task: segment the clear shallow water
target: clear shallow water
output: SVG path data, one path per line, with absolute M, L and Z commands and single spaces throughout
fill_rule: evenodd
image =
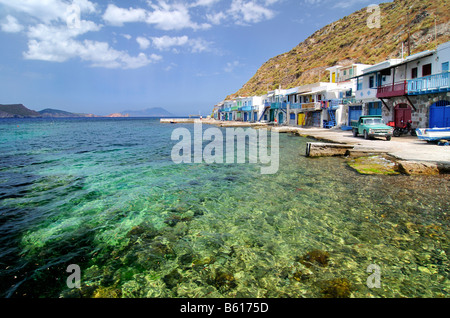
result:
M 276 175 L 261 175 L 257 164 L 173 164 L 170 155 L 174 142 L 169 139 L 173 129 L 183 127 L 193 130 L 192 125 L 163 125 L 154 119 L 97 119 L 49 120 L 0 120 L 0 294 L 4 297 L 316 297 L 340 296 L 361 297 L 448 297 L 450 289 L 449 272 L 449 177 L 363 176 L 348 168 L 344 160 L 337 158 L 308 159 L 303 156 L 307 139 L 280 134 L 280 169 Z M 81 289 L 70 290 L 66 284 L 69 264 L 78 264 L 81 269 Z M 366 270 L 371 263 L 381 268 L 381 288 L 368 288 L 366 282 L 370 274 Z M 316 260 L 311 255 L 319 254 L 323 256 Z

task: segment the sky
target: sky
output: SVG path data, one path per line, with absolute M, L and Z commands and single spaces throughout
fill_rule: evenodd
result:
M 290 50 L 322 27 L 367 6 L 387 1 L 365 0 L 178 0 L 0 0 L 0 104 L 23 104 L 33 110 L 52 108 L 78 113 L 92 113 L 98 115 L 106 115 L 127 110 L 139 110 L 155 107 L 161 107 L 178 116 L 193 114 L 210 115 L 213 106 L 241 88 L 267 60 Z

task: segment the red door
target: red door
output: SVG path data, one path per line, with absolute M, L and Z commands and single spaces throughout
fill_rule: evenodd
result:
M 400 104 L 395 107 L 394 118 L 395 123 L 395 127 L 403 127 L 407 122 L 411 120 L 411 109 L 409 105 L 405 104 Z

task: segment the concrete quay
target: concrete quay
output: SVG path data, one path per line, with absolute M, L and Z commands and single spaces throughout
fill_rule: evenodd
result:
M 435 143 L 431 143 L 421 140 L 414 136 L 393 137 L 389 142 L 382 138 L 377 138 L 366 140 L 362 137 L 353 137 L 352 131 L 345 131 L 338 128 L 327 129 L 321 128 L 307 128 L 291 126 L 280 126 L 270 125 L 266 123 L 253 123 L 233 121 L 219 121 L 208 118 L 200 120 L 196 119 L 197 122 L 214 125 L 222 127 L 243 127 L 264 128 L 281 133 L 293 133 L 300 136 L 312 138 L 319 142 L 311 142 L 317 145 L 306 149 L 305 154 L 307 155 L 312 153 L 314 157 L 320 156 L 319 149 L 323 149 L 323 156 L 344 156 L 361 157 L 379 154 L 385 154 L 393 158 L 399 165 L 401 170 L 408 174 L 428 174 L 424 171 L 432 171 L 432 174 L 446 174 L 450 173 L 450 146 L 440 146 Z M 181 119 L 174 119 L 178 122 L 184 123 L 187 121 L 178 121 Z M 164 122 L 171 122 L 169 118 Z

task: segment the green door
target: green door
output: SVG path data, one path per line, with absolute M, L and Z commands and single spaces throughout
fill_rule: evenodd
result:
M 270 110 L 270 120 L 268 121 L 273 122 L 275 118 L 274 114 L 275 116 L 275 110 L 271 109 Z
M 283 114 L 281 111 L 278 116 L 278 124 L 282 124 L 283 122 Z

